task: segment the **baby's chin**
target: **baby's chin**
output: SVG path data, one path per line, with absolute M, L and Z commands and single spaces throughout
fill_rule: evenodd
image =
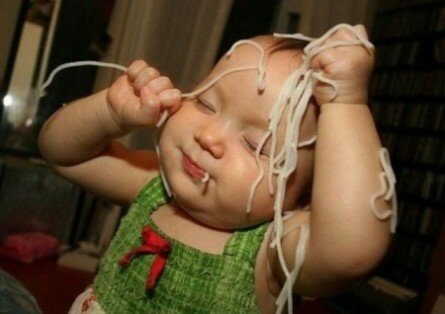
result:
M 227 217 L 215 214 L 213 210 L 204 208 L 200 208 L 200 206 L 193 206 L 185 202 L 181 202 L 181 200 L 177 198 L 173 194 L 173 197 L 180 210 L 181 210 L 194 221 L 199 224 L 213 229 L 228 231 L 243 229 L 251 227 L 262 223 L 266 221 L 266 219 L 252 221 L 248 213 L 244 213 L 235 218 L 234 215 Z
M 253 227 L 264 223 L 271 220 L 269 217 L 265 218 L 258 218 L 252 219 L 248 213 L 243 213 L 242 216 L 244 217 L 240 217 L 235 221 L 232 215 L 232 220 L 229 220 L 225 217 L 218 217 L 217 220 L 214 216 L 208 217 L 202 217 L 198 218 L 206 225 L 212 228 L 221 230 L 232 231 L 245 229 Z

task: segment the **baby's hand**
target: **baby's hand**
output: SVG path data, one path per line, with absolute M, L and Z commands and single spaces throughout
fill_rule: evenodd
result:
M 314 95 L 316 100 L 319 105 L 326 103 L 337 103 L 366 104 L 368 97 L 368 88 L 369 80 L 374 64 L 374 56 L 363 46 L 355 45 L 357 46 L 341 46 L 325 50 L 314 56 L 311 66 L 322 71 L 325 78 L 335 81 L 338 87 L 338 94 L 334 99 L 330 99 L 333 91 L 332 87 L 319 81 L 314 89 Z M 339 29 L 325 41 L 325 45 L 338 41 L 351 40 L 357 39 L 349 29 Z M 362 25 L 358 25 L 354 27 L 360 36 L 366 39 L 368 38 L 365 29 Z
M 114 119 L 120 128 L 128 131 L 132 129 L 155 126 L 161 117 L 162 112 L 167 111 L 171 114 L 178 110 L 181 105 L 181 94 L 179 90 L 174 88 L 169 78 L 163 76 L 155 69 L 149 66 L 145 61 L 137 60 L 132 63 L 129 67 L 126 74 L 118 78 L 110 87 L 107 94 L 107 102 L 111 113 Z

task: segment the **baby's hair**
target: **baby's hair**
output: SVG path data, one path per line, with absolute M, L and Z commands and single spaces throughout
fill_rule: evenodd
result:
M 295 52 L 300 52 L 305 48 L 308 43 L 309 42 L 297 39 L 284 38 L 276 37 L 272 37 L 274 42 L 272 44 L 267 50 L 269 54 L 273 54 L 274 52 L 288 50 L 297 51 Z

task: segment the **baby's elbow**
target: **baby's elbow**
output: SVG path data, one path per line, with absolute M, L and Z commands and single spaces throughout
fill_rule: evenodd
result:
M 337 266 L 333 266 L 333 270 L 349 278 L 363 278 L 369 276 L 378 266 L 382 261 L 388 249 L 390 241 L 390 235 L 386 236 L 382 236 L 382 238 L 371 243 L 364 247 L 358 247 L 353 251 L 343 255 L 343 258 L 338 262 Z
M 368 279 L 381 261 L 382 258 L 380 254 L 379 256 L 363 256 L 352 258 L 348 262 L 338 263 L 334 265 L 327 266 L 324 271 L 329 279 L 324 282 L 322 288 L 312 291 L 312 296 L 317 297 L 328 297 L 341 294 L 349 290 L 353 286 L 359 282 Z
M 47 133 L 48 133 L 46 129 L 46 123 L 42 128 L 39 134 L 37 142 L 40 155 L 49 165 L 53 165 L 57 164 L 57 160 L 53 157 L 54 153 L 53 152 L 52 142 L 50 138 Z
M 51 153 L 50 148 L 45 137 L 44 137 L 41 132 L 38 139 L 38 149 L 41 157 L 47 164 L 51 165 L 56 164 L 56 161 L 51 157 Z
M 384 257 L 380 254 L 372 255 L 374 254 L 365 254 L 367 255 L 357 257 L 352 259 L 348 265 L 344 269 L 340 270 L 348 277 L 360 279 L 368 276 L 375 270 Z

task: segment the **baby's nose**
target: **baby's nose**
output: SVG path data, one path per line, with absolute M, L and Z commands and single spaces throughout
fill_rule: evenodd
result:
M 207 125 L 209 126 L 202 127 L 196 130 L 194 134 L 194 138 L 200 145 L 204 149 L 211 153 L 214 157 L 218 159 L 222 157 L 224 153 L 224 149 L 223 130 L 218 130 L 218 127 L 215 125 Z

